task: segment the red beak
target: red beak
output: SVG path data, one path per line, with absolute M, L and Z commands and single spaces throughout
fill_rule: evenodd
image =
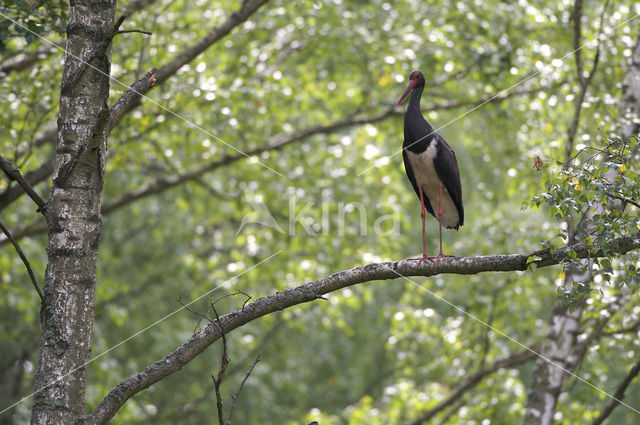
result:
M 397 100 L 396 106 L 400 105 L 401 103 L 404 99 L 415 87 L 417 83 L 417 80 L 410 80 L 404 92 L 398 101 Z

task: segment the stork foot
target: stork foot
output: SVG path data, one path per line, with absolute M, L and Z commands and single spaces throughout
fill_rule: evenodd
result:
M 426 256 L 412 258 L 408 258 L 407 260 L 412 261 L 419 261 L 420 266 L 424 261 L 428 260 L 429 261 L 434 261 L 439 259 L 439 256 L 430 256 L 426 255 Z
M 434 261 L 436 262 L 444 258 L 457 258 L 457 256 L 453 255 L 440 254 L 436 256 L 425 256 L 421 257 L 409 258 L 406 260 L 411 261 L 419 261 L 419 265 L 420 265 L 425 261 Z

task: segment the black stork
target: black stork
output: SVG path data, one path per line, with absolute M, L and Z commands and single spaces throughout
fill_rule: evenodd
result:
M 423 240 L 423 257 L 421 261 L 432 258 L 440 258 L 444 256 L 442 248 L 442 227 L 457 230 L 464 223 L 464 213 L 459 170 L 455 154 L 443 137 L 436 133 L 420 112 L 420 101 L 425 85 L 425 78 L 423 72 L 414 69 L 409 76 L 410 80 L 404 92 L 396 104 L 397 107 L 411 91 L 412 93 L 404 118 L 404 139 L 402 152 L 407 175 L 421 203 L 421 209 Z M 440 254 L 436 257 L 428 257 L 426 248 L 425 209 L 439 221 L 440 233 Z

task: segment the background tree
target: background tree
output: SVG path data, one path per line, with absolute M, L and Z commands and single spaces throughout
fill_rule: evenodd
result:
M 447 235 L 445 244 L 461 255 L 526 252 L 562 246 L 564 200 L 599 180 L 588 178 L 591 148 L 604 149 L 615 136 L 638 134 L 618 131 L 623 83 L 639 61 L 630 62 L 637 43 L 633 28 L 638 11 L 623 4 L 580 3 L 582 19 L 576 20 L 576 5 L 422 2 L 222 2 L 217 5 L 149 0 L 119 4 L 129 17 L 121 24 L 114 3 L 75 2 L 68 11 L 67 50 L 112 76 L 116 83 L 78 60 L 62 52 L 18 25 L 34 14 L 25 8 L 3 8 L 2 99 L 1 153 L 48 204 L 39 217 L 21 185 L 5 179 L 0 197 L 3 224 L 14 234 L 44 288 L 43 329 L 38 328 L 40 303 L 19 257 L 6 237 L 2 249 L 1 377 L 4 406 L 9 407 L 56 377 L 90 361 L 60 383 L 36 394 L 34 414 L 27 400 L 2 413 L 0 420 L 20 423 L 56 414 L 60 423 L 87 414 L 86 422 L 98 423 L 117 411 L 116 423 L 198 423 L 212 419 L 214 392 L 209 376 L 218 372 L 221 343 L 187 363 L 175 356 L 175 372 L 131 398 L 115 404 L 117 384 L 202 336 L 208 345 L 221 336 L 216 322 L 201 323 L 202 333 L 192 335 L 202 313 L 211 317 L 210 302 L 241 290 L 256 299 L 360 264 L 411 257 L 420 251 L 419 212 L 399 164 L 402 110 L 391 107 L 411 68 L 429 70 L 424 110 L 455 148 L 461 167 L 468 218 L 460 233 Z M 446 265 L 398 265 L 399 274 L 432 276 L 348 287 L 314 302 L 252 320 L 227 336 L 230 363 L 221 386 L 222 394 L 234 392 L 259 351 L 262 355 L 234 408 L 237 423 L 403 423 L 518 422 L 524 418 L 535 356 L 513 340 L 535 349 L 550 335 L 545 324 L 555 302 L 580 302 L 576 374 L 611 394 L 634 382 L 632 373 L 637 356 L 638 306 L 632 292 L 637 254 L 617 254 L 637 246 L 637 236 L 620 240 L 637 222 L 637 206 L 629 202 L 618 220 L 602 217 L 602 225 L 624 222 L 625 226 L 610 230 L 596 246 L 608 249 L 582 302 L 573 290 L 557 294 L 567 274 L 552 266 L 522 273 L 463 275 L 439 273 L 499 269 L 496 262 Z M 564 383 L 552 413 L 567 423 L 591 423 L 612 405 L 602 393 L 570 377 Z M 310 288 L 337 288 L 354 282 L 397 277 L 383 264 L 315 282 Z M 260 308 L 240 295 L 225 298 L 215 305 L 225 329 Z M 598 67 L 592 76 L 576 72 L 581 63 L 568 53 L 603 31 Z M 637 200 L 636 150 L 616 150 L 626 181 L 612 194 Z M 55 372 L 36 375 L 38 356 L 46 356 L 47 347 L 78 353 L 74 360 L 63 354 Z M 237 229 L 263 203 L 284 232 L 252 223 Z M 43 19 L 35 32 L 56 42 L 64 38 L 58 25 Z M 543 265 L 591 253 L 571 247 L 533 264 Z M 518 212 L 523 201 L 546 192 L 550 200 L 543 209 Z M 624 406 L 608 412 L 611 423 L 633 422 L 637 413 Z M 399 222 L 398 232 L 375 229 L 375 220 L 390 214 Z M 582 48 L 582 70 L 593 70 L 596 42 Z M 77 311 L 83 338 L 65 334 L 73 313 Z M 505 259 L 513 270 L 527 267 L 528 254 Z M 56 274 L 71 263 L 86 275 L 69 278 Z M 561 173 L 564 161 L 587 148 L 568 174 Z M 71 397 L 51 407 L 53 388 Z M 94 12 L 104 28 L 82 25 Z M 117 30 L 148 30 L 153 36 L 131 33 L 114 36 Z M 640 402 L 631 391 L 623 401 L 636 409 Z M 100 210 L 104 227 L 97 259 Z M 82 132 L 65 124 L 81 118 Z M 539 156 L 544 165 L 539 171 L 532 167 Z M 187 309 L 175 310 L 207 293 Z M 320 294 L 307 293 L 298 302 Z

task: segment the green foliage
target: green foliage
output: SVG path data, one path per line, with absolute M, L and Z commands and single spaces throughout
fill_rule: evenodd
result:
M 637 233 L 640 229 L 637 200 L 640 199 L 640 176 L 637 164 L 640 143 L 636 137 L 628 140 L 606 139 L 604 146 L 584 147 L 568 164 L 554 163 L 558 167 L 563 167 L 545 183 L 546 191 L 534 196 L 522 205 L 524 210 L 529 206 L 547 206 L 551 218 L 567 224 L 558 236 L 563 240 L 568 240 L 571 236 L 571 242 L 581 242 L 593 253 L 600 253 L 606 256 L 587 263 L 579 261 L 573 252 L 569 252 L 571 259 L 567 269 L 580 268 L 582 273 L 590 270 L 589 279 L 573 283 L 571 288 L 558 287 L 557 293 L 572 310 L 576 303 L 598 290 L 592 286 L 592 278 L 613 284 L 614 276 L 615 247 L 611 242 L 616 238 Z M 618 280 L 628 286 L 636 276 L 636 265 L 631 262 L 623 260 Z M 555 249 L 552 240 L 541 241 L 544 248 Z
M 18 39 L 24 41 L 27 45 L 40 40 L 39 36 L 55 33 L 64 33 L 68 17 L 68 2 L 63 0 L 13 0 L 8 2 L 4 2 L 0 7 L 0 11 L 4 16 L 0 16 L 0 54 L 6 49 L 9 42 L 13 39 Z
M 422 68 L 428 80 L 422 104 L 427 118 L 452 145 L 461 167 L 466 220 L 459 232 L 444 231 L 444 250 L 460 256 L 524 252 L 565 246 L 569 235 L 560 222 L 578 215 L 601 199 L 607 207 L 591 216 L 592 230 L 574 237 L 604 251 L 610 237 L 637 230 L 637 207 L 620 210 L 611 193 L 638 200 L 637 141 L 600 146 L 598 128 L 613 128 L 616 101 L 632 42 L 632 22 L 619 28 L 603 39 L 601 71 L 594 77 L 577 135 L 582 152 L 566 171 L 548 159 L 562 156 L 575 93 L 573 57 L 555 63 L 573 49 L 568 2 L 428 1 L 274 1 L 148 94 L 150 98 L 207 130 L 208 135 L 147 100 L 127 116 L 110 135 L 102 204 L 106 205 L 153 182 L 184 174 L 238 153 L 223 141 L 243 151 L 264 145 L 276 136 L 353 117 L 374 116 L 388 109 L 400 95 L 411 69 Z M 244 158 L 168 190 L 145 197 L 105 216 L 100 255 L 92 355 L 96 356 L 205 293 L 215 290 L 189 308 L 202 314 L 221 296 L 241 290 L 256 298 L 365 263 L 416 256 L 422 249 L 419 205 L 401 166 L 402 120 L 401 116 L 310 137 L 279 150 L 256 155 L 259 161 L 281 173 L 282 177 Z M 228 334 L 231 363 L 222 388 L 226 406 L 259 351 L 263 354 L 235 405 L 234 423 L 297 424 L 317 420 L 320 424 L 399 423 L 416 417 L 445 398 L 463 378 L 522 348 L 430 295 L 440 296 L 527 346 L 544 338 L 563 272 L 558 268 L 544 268 L 517 274 L 445 275 L 415 281 L 421 288 L 402 279 L 358 285 L 312 303 L 267 316 Z M 112 75 L 112 102 L 152 66 L 162 66 L 229 16 L 240 1 L 158 1 L 127 18 L 122 29 L 146 29 L 154 35 L 122 34 L 114 39 Z M 37 62 L 31 69 L 0 78 L 0 152 L 28 173 L 53 156 L 52 144 L 36 145 L 37 133 L 56 122 L 63 56 L 59 52 Z M 216 344 L 182 370 L 131 399 L 112 421 L 118 424 L 210 424 L 216 410 L 210 375 L 218 372 L 220 344 Z M 14 400 L 30 394 L 37 355 L 39 305 L 23 267 L 10 245 L 0 245 L 0 366 L 23 365 Z M 88 368 L 87 409 L 94 407 L 114 385 L 175 349 L 197 329 L 200 316 L 185 309 L 93 361 Z M 490 375 L 449 410 L 436 417 L 436 424 L 449 414 L 448 423 L 519 423 L 533 367 L 532 362 Z M 588 354 L 580 374 L 591 373 L 590 381 L 611 391 L 640 347 L 635 333 L 609 338 Z M 586 317 L 598 317 L 605 301 L 637 273 L 638 257 L 627 256 L 625 263 L 608 257 L 593 266 L 616 284 L 585 287 Z M 568 423 L 582 424 L 607 402 L 595 391 L 576 382 L 560 409 Z M 13 230 L 37 220 L 31 202 L 23 197 L 1 212 L 3 222 Z M 46 234 L 20 241 L 41 282 L 46 266 Z M 65 11 L 41 2 L 45 15 L 11 9 L 17 17 L 39 21 L 42 35 L 54 30 Z M 498 93 L 538 71 L 542 72 L 518 87 L 533 92 L 491 102 L 473 111 L 469 104 Z M 259 215 L 249 201 L 262 201 L 282 230 L 251 222 L 239 231 L 243 218 Z M 586 41 L 596 36 L 600 4 L 586 3 L 583 33 Z M 629 327 L 639 316 L 636 301 L 611 320 L 610 330 Z M 633 15 L 630 5 L 613 4 L 605 23 L 611 29 Z M 396 218 L 397 231 L 376 234 L 375 220 L 388 214 Z M 221 314 L 242 307 L 243 297 L 228 297 L 216 306 Z M 6 53 L 21 51 L 25 43 L 12 25 Z M 428 250 L 437 250 L 437 222 L 427 218 Z M 11 411 L 16 423 L 28 423 L 29 401 Z M 632 423 L 634 414 L 619 407 L 611 423 Z M 606 184 L 606 170 L 621 171 L 619 183 Z M 519 209 L 523 199 L 534 198 L 541 209 Z M 47 200 L 50 181 L 35 187 Z M 638 406 L 639 394 L 629 393 L 624 401 Z M 583 50 L 587 65 L 594 52 L 591 44 Z M 539 171 L 532 167 L 538 155 L 546 165 Z M 246 271 L 275 252 L 272 260 Z M 360 204 L 367 215 L 362 232 Z M 301 214 L 302 218 L 290 225 L 289 218 Z M 0 192 L 10 184 L 0 178 Z M 34 41 L 25 51 L 44 45 Z

